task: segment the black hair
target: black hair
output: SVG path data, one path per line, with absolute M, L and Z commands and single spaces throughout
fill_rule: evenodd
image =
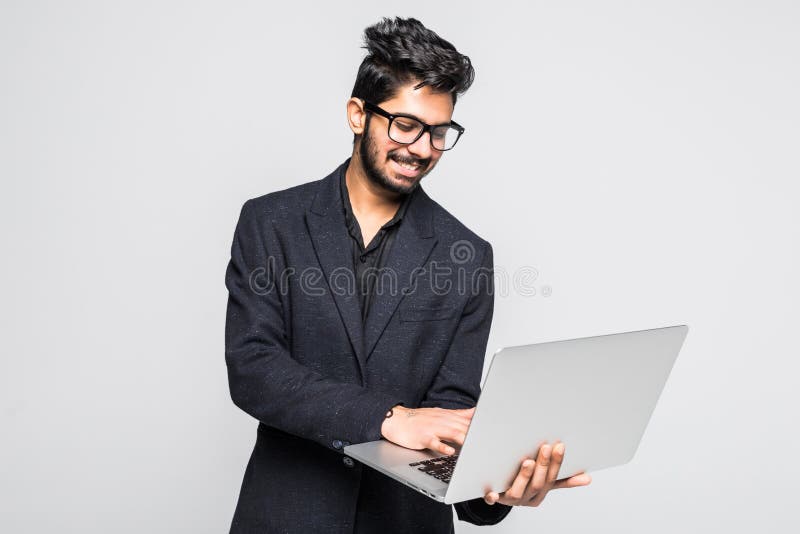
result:
M 468 90 L 474 79 L 474 69 L 468 56 L 459 53 L 451 43 L 443 39 L 415 18 L 393 18 L 384 18 L 379 22 L 366 28 L 364 32 L 364 47 L 368 53 L 360 65 L 351 97 L 357 97 L 378 104 L 393 97 L 401 86 L 416 81 L 415 89 L 428 85 L 437 92 L 451 93 L 454 105 L 458 96 Z

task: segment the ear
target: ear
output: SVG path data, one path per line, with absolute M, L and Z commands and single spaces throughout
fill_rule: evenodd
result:
M 366 113 L 363 107 L 363 100 L 356 98 L 350 98 L 347 102 L 347 107 L 346 107 L 348 123 L 350 128 L 355 135 L 361 135 L 363 132 L 366 120 Z

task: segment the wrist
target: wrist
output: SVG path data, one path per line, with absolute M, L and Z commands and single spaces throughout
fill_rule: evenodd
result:
M 383 421 L 381 427 L 381 433 L 382 437 L 389 439 L 389 437 L 387 434 L 391 433 L 391 429 L 394 427 L 398 420 L 398 416 L 403 412 L 408 410 L 406 408 L 399 404 L 389 409 L 386 413 Z

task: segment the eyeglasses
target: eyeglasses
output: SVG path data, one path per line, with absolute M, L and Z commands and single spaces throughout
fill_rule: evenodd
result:
M 401 144 L 411 144 L 415 142 L 426 132 L 430 132 L 430 144 L 435 150 L 444 151 L 452 149 L 466 129 L 453 121 L 449 123 L 436 125 L 429 125 L 409 115 L 403 114 L 392 114 L 374 104 L 364 101 L 364 106 L 367 111 L 375 113 L 388 119 L 388 135 L 391 140 Z

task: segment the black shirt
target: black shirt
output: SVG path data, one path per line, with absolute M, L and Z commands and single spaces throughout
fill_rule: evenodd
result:
M 368 246 L 364 246 L 360 226 L 352 211 L 345 176 L 346 166 L 340 172 L 340 188 L 346 223 L 351 239 L 356 288 L 359 293 L 363 324 L 366 320 L 374 292 L 374 284 L 377 277 L 374 271 L 382 268 L 388 252 L 412 197 L 413 192 L 405 196 L 394 217 L 382 226 Z M 496 504 L 492 506 L 485 503 L 481 497 L 457 505 L 458 518 L 462 519 L 462 514 L 469 516 L 479 524 L 493 524 L 503 519 L 512 510 L 510 506 Z M 363 499 L 369 499 L 362 494 L 359 498 L 358 514 L 365 514 L 370 512 L 374 506 L 363 503 Z
M 400 206 L 392 219 L 383 225 L 366 247 L 363 242 L 363 238 L 359 223 L 353 213 L 346 184 L 345 174 L 346 168 L 340 171 L 340 188 L 344 209 L 346 225 L 352 240 L 353 271 L 355 275 L 356 289 L 359 295 L 362 315 L 362 323 L 366 322 L 373 294 L 376 280 L 380 275 L 380 271 L 405 213 L 413 193 L 405 195 Z

